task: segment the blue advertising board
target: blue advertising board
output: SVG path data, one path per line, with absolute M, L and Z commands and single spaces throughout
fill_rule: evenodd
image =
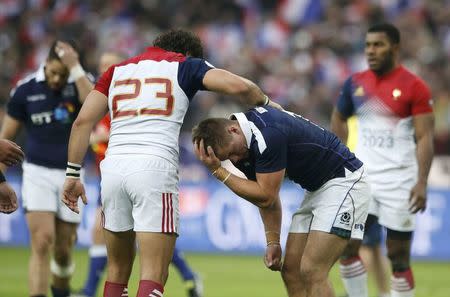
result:
M 220 183 L 213 180 L 200 183 L 182 183 L 180 187 L 180 236 L 177 242 L 178 247 L 184 251 L 215 253 L 253 254 L 264 253 L 265 241 L 263 226 L 257 208 L 234 194 Z M 428 195 L 428 209 L 417 216 L 417 226 L 414 236 L 412 253 L 414 258 L 418 259 L 450 260 L 450 205 L 450 189 L 444 189 L 430 188 Z M 9 215 L 0 214 L 0 245 L 27 245 L 29 240 L 23 210 L 19 210 Z M 98 190 L 96 180 L 90 180 L 86 185 L 86 190 L 89 201 L 83 212 L 83 218 L 78 230 L 78 243 L 80 247 L 89 246 L 91 239 L 91 229 L 95 219 L 95 212 L 97 204 Z M 299 206 L 303 196 L 303 191 L 299 186 L 287 181 L 282 187 L 281 196 L 283 208 L 282 235 L 282 242 L 286 240 L 292 214 Z M 18 194 L 20 192 L 20 180 L 9 179 Z

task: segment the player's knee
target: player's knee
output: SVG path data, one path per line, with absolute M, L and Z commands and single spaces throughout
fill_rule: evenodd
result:
M 52 232 L 46 231 L 38 231 L 33 234 L 32 235 L 32 250 L 38 254 L 43 255 L 45 255 L 49 253 L 52 246 L 54 242 L 54 235 Z
M 300 274 L 298 265 L 297 264 L 297 263 L 294 265 L 290 263 L 287 263 L 285 262 L 282 267 L 281 274 L 282 278 L 286 285 L 289 285 L 290 283 L 297 282 L 299 279 Z
M 341 260 L 345 260 L 350 258 L 357 257 L 359 254 L 359 249 L 361 245 L 361 240 L 349 240 L 349 241 L 340 258 Z
M 325 280 L 327 277 L 327 271 L 323 269 L 318 265 L 314 263 L 311 263 L 307 261 L 302 261 L 302 263 L 300 269 L 300 278 L 303 284 L 304 282 L 305 286 L 306 286 Z

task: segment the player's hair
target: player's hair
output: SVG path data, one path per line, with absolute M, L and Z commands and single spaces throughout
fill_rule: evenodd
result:
M 202 140 L 203 138 L 205 151 L 208 146 L 211 146 L 215 152 L 219 147 L 226 146 L 231 138 L 231 136 L 226 133 L 226 128 L 234 122 L 228 119 L 222 118 L 210 118 L 205 120 L 204 120 L 194 127 L 192 131 L 192 140 L 193 142 Z
M 156 38 L 153 43 L 154 46 L 161 48 L 165 50 L 175 52 L 194 57 L 199 58 L 203 58 L 203 49 L 200 38 L 193 32 L 180 29 L 173 29 L 163 33 Z
M 400 33 L 398 29 L 393 24 L 387 23 L 379 23 L 381 24 L 376 24 L 370 27 L 367 32 L 369 33 L 373 33 L 380 32 L 385 33 L 392 44 L 399 44 L 400 42 Z
M 80 49 L 79 48 L 75 41 L 72 39 L 56 39 L 52 44 L 49 51 L 48 58 L 46 58 L 50 61 L 51 60 L 56 60 L 61 61 L 60 57 L 59 56 L 56 52 L 56 46 L 58 41 L 61 41 L 69 44 L 79 55 L 80 62 L 82 60 L 81 57 Z

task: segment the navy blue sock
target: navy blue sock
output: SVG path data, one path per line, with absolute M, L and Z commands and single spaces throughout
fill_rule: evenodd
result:
M 88 277 L 86 281 L 82 292 L 88 296 L 95 296 L 96 291 L 103 272 L 107 264 L 106 247 L 102 246 L 94 246 L 89 249 L 90 259 Z
M 51 285 L 51 289 L 52 295 L 54 297 L 69 297 L 70 293 L 70 292 L 69 288 L 62 289 L 60 288 L 56 288 L 52 286 Z
M 175 247 L 173 255 L 172 262 L 175 266 L 181 275 L 184 281 L 193 280 L 194 278 L 194 274 L 190 267 L 188 265 L 186 261 L 183 257 L 180 251 L 176 248 Z

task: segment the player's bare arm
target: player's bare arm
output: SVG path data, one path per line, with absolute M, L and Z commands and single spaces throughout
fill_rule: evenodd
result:
M 94 126 L 108 111 L 107 101 L 107 97 L 103 94 L 95 90 L 93 90 L 88 96 L 77 118 L 73 124 L 69 141 L 68 154 L 68 162 L 76 165 L 82 163 L 88 147 L 91 132 Z M 64 184 L 62 200 L 72 211 L 79 213 L 78 202 L 78 197 L 82 198 L 83 203 L 87 204 L 84 188 L 79 178 L 75 178 L 67 177 Z
M 89 93 L 93 89 L 93 85 L 87 76 L 81 65 L 79 61 L 79 56 L 77 52 L 67 43 L 60 41 L 58 41 L 55 49 L 62 62 L 69 70 L 71 75 L 74 79 L 79 95 L 79 99 L 82 104 Z
M 347 143 L 348 133 L 348 129 L 347 118 L 343 115 L 335 108 L 333 109 L 330 126 L 331 130 L 343 143 Z
M 2 126 L 0 134 L 0 139 L 10 140 L 14 140 L 21 129 L 23 125 L 23 123 L 8 115 L 5 115 Z M 0 163 L 0 170 L 5 173 L 7 166 L 15 165 L 13 164 L 2 163 L 4 162 Z M 22 155 L 22 159 L 23 161 L 23 157 Z
M 428 174 L 430 170 L 434 152 L 433 141 L 434 121 L 434 117 L 433 113 L 415 115 L 413 118 L 413 123 L 415 131 L 417 146 L 416 152 L 418 164 L 418 181 L 411 191 L 410 200 L 410 212 L 416 213 L 419 211 L 424 211 L 426 207 L 426 194 Z
M 282 109 L 280 105 L 270 100 L 255 83 L 247 79 L 222 69 L 212 69 L 205 73 L 203 80 L 203 84 L 208 90 L 229 95 L 241 97 L 242 102 L 255 106 L 259 106 L 268 104 L 278 109 Z
M 265 266 L 274 271 L 278 271 L 281 270 L 282 262 L 282 251 L 280 243 L 280 236 L 282 217 L 282 213 L 281 202 L 278 197 L 270 207 L 264 208 L 259 208 L 259 210 L 264 226 L 267 246 L 264 259 Z
M 278 198 L 279 192 L 285 173 L 285 169 L 276 172 L 268 173 L 257 173 L 256 177 L 257 181 L 246 180 L 233 174 L 221 166 L 220 160 L 216 156 L 212 148 L 208 147 L 206 152 L 204 148 L 203 139 L 198 142 L 194 142 L 194 151 L 199 160 L 203 162 L 217 179 L 221 181 L 235 193 L 239 196 L 253 204 L 261 208 L 266 208 L 271 206 Z

